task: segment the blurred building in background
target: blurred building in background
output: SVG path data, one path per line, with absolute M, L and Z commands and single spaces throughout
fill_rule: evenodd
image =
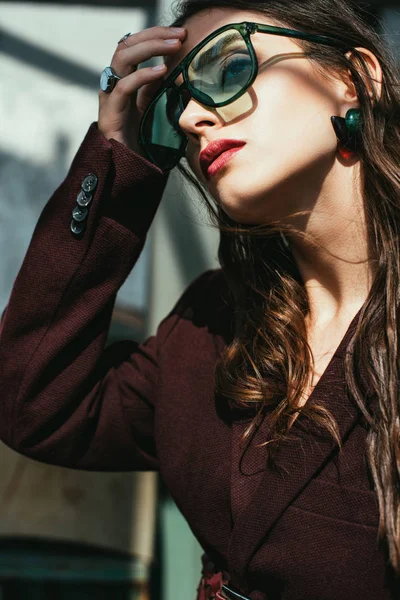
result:
M 201 571 L 200 558 L 202 550 L 155 473 L 105 474 L 79 472 L 45 465 L 23 458 L 0 444 L 0 600 L 63 600 L 68 598 L 183 600 L 194 598 Z M 39 215 L 50 196 L 66 175 L 72 160 L 91 122 L 97 119 L 99 75 L 109 61 L 122 34 L 159 24 L 168 25 L 171 19 L 171 0 L 103 0 L 20 2 L 0 2 L 0 248 L 2 261 L 0 272 L 0 311 L 4 309 Z M 197 198 L 182 192 L 182 183 L 173 172 L 140 261 L 118 294 L 109 341 L 132 336 L 142 340 L 154 332 L 159 322 L 169 311 L 185 287 L 202 271 L 217 266 L 218 234 L 208 224 L 207 217 Z M 400 57 L 400 10 L 393 2 L 362 3 L 394 53 Z

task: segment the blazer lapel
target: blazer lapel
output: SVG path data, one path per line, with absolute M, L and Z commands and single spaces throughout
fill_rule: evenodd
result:
M 281 445 L 277 458 L 279 472 L 266 468 L 266 447 L 255 449 L 255 445 L 268 439 L 269 431 L 269 416 L 265 417 L 254 438 L 246 455 L 239 466 L 239 461 L 242 451 L 239 447 L 239 440 L 251 420 L 234 423 L 232 427 L 232 457 L 231 498 L 233 525 L 228 551 L 228 566 L 231 577 L 231 585 L 246 595 L 246 570 L 254 554 L 267 537 L 269 532 L 283 513 L 338 448 L 337 444 L 329 434 L 300 414 L 294 423 L 290 431 L 292 439 Z M 355 426 L 361 413 L 354 403 L 347 399 L 345 389 L 343 356 L 358 321 L 361 309 L 355 317 L 308 401 L 326 406 L 334 416 L 339 427 L 341 439 L 344 440 Z
M 258 448 L 256 446 L 267 440 L 266 431 L 265 416 L 262 424 L 257 429 L 251 440 L 251 443 L 247 443 L 245 452 L 241 439 L 246 429 L 250 424 L 253 418 L 232 421 L 231 433 L 232 437 L 231 472 L 231 503 L 232 521 L 234 525 L 242 512 L 245 511 L 262 480 L 265 472 L 266 456 L 266 447 Z

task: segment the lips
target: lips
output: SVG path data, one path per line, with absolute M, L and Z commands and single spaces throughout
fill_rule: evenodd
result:
M 200 157 L 200 165 L 204 175 L 207 179 L 209 176 L 208 170 L 211 164 L 220 156 L 225 152 L 234 149 L 238 149 L 244 146 L 246 142 L 240 140 L 226 139 L 221 140 L 217 140 L 212 142 L 201 152 Z

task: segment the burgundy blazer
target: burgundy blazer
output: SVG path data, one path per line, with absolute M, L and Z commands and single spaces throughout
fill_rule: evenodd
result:
M 301 415 L 291 429 L 293 439 L 281 446 L 278 458 L 280 473 L 265 467 L 265 448 L 255 447 L 268 437 L 268 413 L 243 457 L 239 441 L 251 418 L 230 409 L 214 392 L 214 368 L 219 353 L 230 340 L 231 316 L 228 306 L 221 301 L 224 281 L 220 270 L 206 271 L 190 285 L 153 336 L 141 345 L 130 339 L 105 347 L 116 294 L 138 259 L 168 178 L 157 168 L 116 141 L 107 141 L 92 123 L 67 176 L 42 211 L 2 320 L 0 334 L 1 403 L 0 437 L 8 446 L 33 459 L 71 468 L 101 471 L 158 470 L 199 543 L 217 567 L 230 572 L 232 588 L 254 600 L 380 600 L 400 597 L 391 578 L 385 543 L 378 543 L 378 505 L 365 457 L 367 429 L 358 410 L 345 396 L 343 355 L 360 316 L 356 315 L 309 401 L 324 404 L 333 412 L 345 443 L 341 454 L 333 440 Z M 70 231 L 71 214 L 83 181 L 91 173 L 99 178 L 82 236 L 76 236 Z

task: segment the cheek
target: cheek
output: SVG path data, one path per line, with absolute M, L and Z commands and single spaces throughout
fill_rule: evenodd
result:
M 313 154 L 332 150 L 336 140 L 331 123 L 330 118 L 334 113 L 334 107 L 330 108 L 331 101 L 327 96 L 320 92 L 306 80 L 291 77 L 290 83 L 286 78 L 278 78 L 273 82 L 264 82 L 257 91 L 258 103 L 257 109 L 248 121 L 249 135 L 255 142 L 259 149 L 263 148 L 265 152 L 265 157 L 269 157 L 273 160 L 293 154 L 306 158 Z
M 215 109 L 216 112 L 225 124 L 229 124 L 231 122 L 246 116 L 248 114 L 254 109 L 254 101 L 250 93 L 246 92 L 239 98 L 234 102 L 224 107 L 220 107 Z
M 309 108 L 310 102 L 304 98 L 304 96 L 296 86 L 289 85 L 283 80 L 278 80 L 269 84 L 266 82 L 260 89 L 257 95 L 259 99 L 256 118 L 263 125 L 263 129 L 276 132 L 280 130 L 284 133 L 287 134 L 293 126 L 301 124 L 302 117 L 304 110 Z

